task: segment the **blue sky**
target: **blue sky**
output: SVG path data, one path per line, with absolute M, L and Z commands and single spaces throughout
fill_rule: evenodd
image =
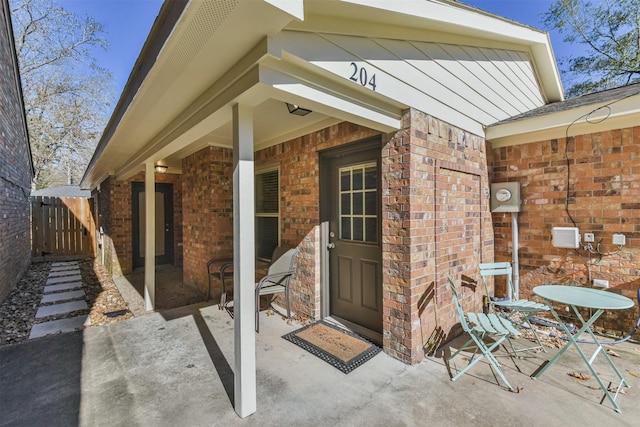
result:
M 100 64 L 112 72 L 115 80 L 116 90 L 118 94 L 122 91 L 138 55 L 162 4 L 162 0 L 57 0 L 65 9 L 83 16 L 88 14 L 104 26 L 110 49 L 106 51 L 97 48 L 94 53 Z M 553 1 L 549 0 L 464 0 L 463 2 L 487 11 L 534 27 L 542 29 L 542 21 L 541 14 L 545 12 Z M 564 44 L 559 34 L 551 33 L 551 38 L 554 51 L 557 58 L 569 55 L 577 47 Z

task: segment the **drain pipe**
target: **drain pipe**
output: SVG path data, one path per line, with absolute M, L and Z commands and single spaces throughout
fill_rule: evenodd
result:
M 512 212 L 512 249 L 513 253 L 512 270 L 513 277 L 512 278 L 515 295 L 511 295 L 511 289 L 508 290 L 509 298 L 515 300 L 519 299 L 519 261 L 518 250 L 519 246 L 518 235 L 518 212 Z

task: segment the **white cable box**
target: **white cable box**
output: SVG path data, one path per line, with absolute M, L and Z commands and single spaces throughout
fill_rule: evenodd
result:
M 557 248 L 566 248 L 575 249 L 579 248 L 580 242 L 580 235 L 578 227 L 553 227 L 552 232 L 552 245 Z

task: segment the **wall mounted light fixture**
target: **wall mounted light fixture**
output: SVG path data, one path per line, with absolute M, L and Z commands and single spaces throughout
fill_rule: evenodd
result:
M 305 116 L 310 113 L 312 112 L 312 110 L 306 109 L 294 104 L 286 103 L 285 103 L 290 114 L 292 114 L 300 116 Z
M 155 172 L 158 173 L 166 173 L 168 169 L 168 166 L 157 164 L 154 167 Z

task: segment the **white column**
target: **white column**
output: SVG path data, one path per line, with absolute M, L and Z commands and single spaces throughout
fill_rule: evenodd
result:
M 155 174 L 153 161 L 145 163 L 145 255 L 144 286 L 145 309 L 149 311 L 155 309 L 155 216 Z
M 234 275 L 234 373 L 235 412 L 243 418 L 256 412 L 256 367 L 255 344 L 255 257 L 254 240 L 255 236 L 254 215 L 254 160 L 253 137 L 253 112 L 250 107 L 236 104 L 233 108 L 233 154 L 234 158 L 233 193 L 233 203 Z

